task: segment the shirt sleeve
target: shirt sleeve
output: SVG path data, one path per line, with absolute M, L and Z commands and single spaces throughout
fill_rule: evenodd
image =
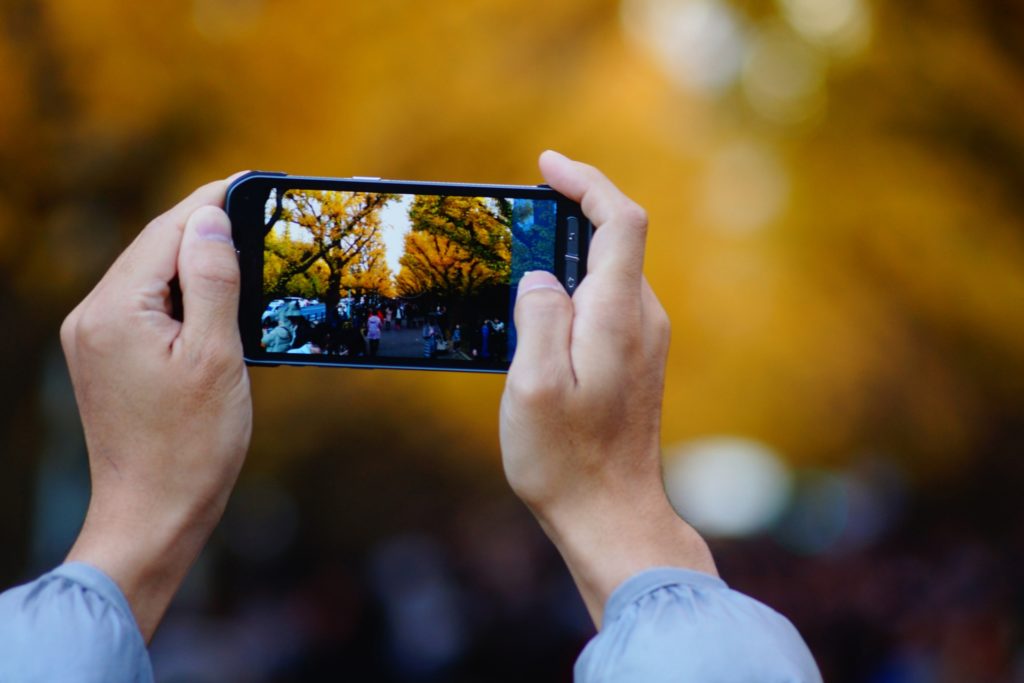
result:
M 10 589 L 0 595 L 0 683 L 29 683 L 51 681 L 120 683 L 152 683 L 153 674 L 145 643 L 125 597 L 116 584 L 100 570 L 85 564 L 72 562 L 61 566 L 30 583 Z
M 657 568 L 638 574 L 619 586 L 609 599 L 605 609 L 602 630 L 587 644 L 576 663 L 574 680 L 578 683 L 621 683 L 641 681 L 648 683 L 699 681 L 703 683 L 821 683 L 822 677 L 808 648 L 790 621 L 765 605 L 728 587 L 723 581 L 713 576 L 685 569 Z

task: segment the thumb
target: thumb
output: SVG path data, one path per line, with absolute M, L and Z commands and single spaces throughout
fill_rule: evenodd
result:
M 238 306 L 240 283 L 238 259 L 232 242 L 230 221 L 223 210 L 214 206 L 202 206 L 193 211 L 186 222 L 178 259 L 178 271 L 182 295 L 183 314 L 182 335 L 186 344 L 202 344 L 208 341 L 224 341 L 238 338 Z
M 509 381 L 529 387 L 551 386 L 562 382 L 575 383 L 570 352 L 570 344 L 573 319 L 573 303 L 561 283 L 550 273 L 541 270 L 525 273 L 519 283 L 514 313 L 515 318 L 517 341 L 515 353 L 509 373 Z

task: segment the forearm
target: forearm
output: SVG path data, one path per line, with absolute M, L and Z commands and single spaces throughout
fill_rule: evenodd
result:
M 127 599 L 145 639 L 149 640 L 174 594 L 219 519 L 243 463 L 251 434 L 251 395 L 237 323 L 240 274 L 229 219 L 222 209 L 229 180 L 208 184 L 148 224 L 61 326 L 61 337 L 89 451 L 92 497 L 83 530 L 67 558 L 95 565 L 116 582 Z

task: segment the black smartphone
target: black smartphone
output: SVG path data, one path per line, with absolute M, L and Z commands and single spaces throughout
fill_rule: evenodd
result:
M 256 365 L 306 365 L 506 372 L 517 345 L 512 311 L 520 278 L 529 270 L 552 271 L 571 295 L 584 275 L 591 228 L 579 205 L 546 186 L 490 185 L 403 181 L 364 177 L 322 178 L 256 171 L 237 178 L 228 189 L 226 204 L 241 268 L 240 328 L 246 362 Z

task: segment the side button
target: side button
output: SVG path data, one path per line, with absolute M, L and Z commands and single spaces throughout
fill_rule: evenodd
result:
M 565 263 L 565 274 L 564 283 L 568 293 L 572 294 L 574 291 L 578 283 L 579 273 L 579 262 L 577 258 L 573 257 L 567 257 Z
M 569 216 L 566 220 L 567 231 L 566 244 L 566 257 L 579 257 L 579 226 L 577 218 L 573 216 Z

